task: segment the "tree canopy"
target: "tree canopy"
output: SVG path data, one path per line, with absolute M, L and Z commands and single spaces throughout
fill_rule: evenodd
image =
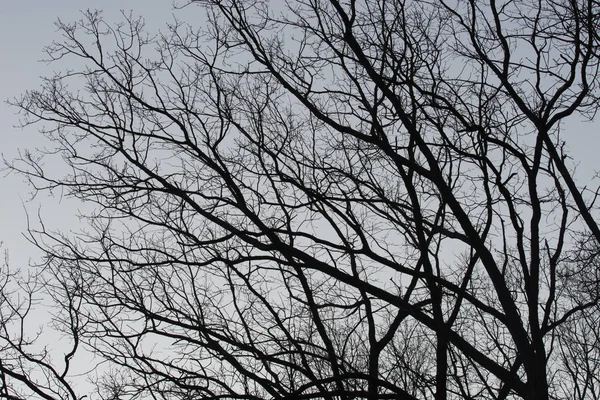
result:
M 37 276 L 19 286 L 26 297 L 13 292 L 16 277 L 3 268 L 0 350 L 0 398 L 89 399 L 489 399 L 600 399 L 600 284 L 597 186 L 579 180 L 568 144 L 577 142 L 577 123 L 596 120 L 600 91 L 600 4 L 594 0 L 503 1 L 487 0 L 302 0 L 294 1 L 198 0 L 182 6 L 181 12 L 200 6 L 207 20 L 195 24 L 173 21 L 163 33 L 146 32 L 142 18 L 125 15 L 123 23 L 104 21 L 100 12 L 88 11 L 80 22 L 58 24 L 64 39 L 46 48 L 49 59 L 72 66 L 45 79 L 42 87 L 15 101 L 28 125 L 39 127 L 53 145 L 45 151 L 29 151 L 9 166 L 27 177 L 36 191 L 59 190 L 85 205 L 80 232 L 59 231 L 41 224 L 30 232 L 31 241 L 46 254 Z M 39 292 L 53 300 L 54 325 L 71 345 L 58 360 L 22 327 Z M 72 357 L 89 352 L 99 361 L 93 392 L 81 393 Z

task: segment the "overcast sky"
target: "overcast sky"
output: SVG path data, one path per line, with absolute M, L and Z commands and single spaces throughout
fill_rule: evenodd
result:
M 173 11 L 172 0 L 105 0 L 101 2 L 90 0 L 30 0 L 26 1 L 3 1 L 0 11 L 0 99 L 4 100 L 0 105 L 0 153 L 9 160 L 15 157 L 18 149 L 32 148 L 43 145 L 43 140 L 35 127 L 24 129 L 12 128 L 19 123 L 15 110 L 4 103 L 5 99 L 13 98 L 26 90 L 38 87 L 40 83 L 40 76 L 52 74 L 52 66 L 38 61 L 43 58 L 42 48 L 54 39 L 59 39 L 54 23 L 59 18 L 66 22 L 78 20 L 81 10 L 102 7 L 106 21 L 118 21 L 121 9 L 132 11 L 146 18 L 149 29 L 157 29 L 172 19 L 173 12 L 180 16 L 181 12 Z M 26 229 L 26 216 L 22 202 L 27 200 L 30 189 L 23 182 L 23 177 L 12 176 L 0 178 L 0 240 L 11 253 L 11 263 L 14 267 L 23 266 L 35 253 L 21 236 Z M 595 170 L 600 170 L 600 130 L 592 124 L 576 123 L 564 128 L 563 136 L 567 141 L 572 155 L 580 164 L 577 179 L 581 183 L 589 179 Z M 41 213 L 48 226 L 68 230 L 76 223 L 74 207 L 57 208 L 52 202 L 44 199 L 36 199 L 24 205 L 34 219 L 40 206 Z
M 19 123 L 14 108 L 7 105 L 4 101 L 18 96 L 26 90 L 38 88 L 41 76 L 50 76 L 54 67 L 39 61 L 44 58 L 43 48 L 54 39 L 61 39 L 53 23 L 59 18 L 65 22 L 75 21 L 80 18 L 82 10 L 102 8 L 106 21 L 118 21 L 122 10 L 144 16 L 150 29 L 157 29 L 172 19 L 172 15 L 178 11 L 173 10 L 172 0 L 105 0 L 101 2 L 90 0 L 31 0 L 27 1 L 1 1 L 0 14 L 0 152 L 8 160 L 15 158 L 19 149 L 32 148 L 43 145 L 43 140 L 35 127 L 24 129 L 13 128 Z M 12 175 L 4 178 L 4 172 L 0 177 L 0 242 L 4 243 L 3 248 L 10 251 L 11 265 L 15 268 L 27 263 L 31 256 L 35 257 L 35 252 L 21 236 L 26 229 L 26 215 L 22 203 L 26 201 L 25 207 L 34 218 L 41 205 L 41 213 L 51 226 L 60 225 L 67 230 L 76 220 L 73 216 L 73 209 L 68 207 L 56 208 L 49 200 L 37 199 L 32 202 L 26 202 L 30 190 L 21 177 Z

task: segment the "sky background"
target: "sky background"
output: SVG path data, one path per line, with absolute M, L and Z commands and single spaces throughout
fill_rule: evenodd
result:
M 148 29 L 157 30 L 173 19 L 174 14 L 181 16 L 182 12 L 174 9 L 172 0 L 105 0 L 101 2 L 90 0 L 41 0 L 15 1 L 1 0 L 0 7 L 0 152 L 6 160 L 14 159 L 18 154 L 19 149 L 42 147 L 45 139 L 37 131 L 37 127 L 15 128 L 19 123 L 19 116 L 15 115 L 16 109 L 6 104 L 6 100 L 20 96 L 25 90 L 38 88 L 41 82 L 40 76 L 50 76 L 56 67 L 40 61 L 44 58 L 43 48 L 54 40 L 61 40 L 54 23 L 60 18 L 64 23 L 79 20 L 82 10 L 102 8 L 106 21 L 118 21 L 121 17 L 121 10 L 144 16 Z M 27 228 L 26 210 L 35 221 L 38 210 L 50 227 L 76 230 L 76 204 L 66 205 L 64 200 L 59 205 L 58 199 L 37 198 L 29 202 L 31 190 L 22 177 L 14 174 L 7 175 L 4 170 L 0 175 L 0 240 L 3 244 L 2 248 L 9 251 L 11 268 L 22 268 L 39 256 L 23 236 Z
M 189 10 L 174 10 L 172 0 L 105 0 L 101 2 L 89 0 L 45 0 L 13 1 L 3 0 L 0 9 L 0 103 L 0 151 L 5 159 L 10 160 L 16 157 L 19 149 L 44 147 L 44 139 L 37 131 L 37 127 L 15 128 L 19 121 L 15 108 L 7 105 L 4 101 L 18 96 L 26 90 L 37 88 L 40 84 L 40 77 L 52 75 L 54 66 L 38 61 L 44 58 L 43 48 L 54 40 L 61 40 L 54 24 L 59 17 L 66 23 L 79 19 L 82 10 L 101 8 L 107 21 L 119 21 L 122 10 L 144 16 L 149 30 L 157 30 L 173 19 L 173 15 L 180 17 L 189 17 Z M 38 210 L 48 227 L 66 230 L 77 230 L 76 204 L 63 201 L 58 205 L 58 199 L 37 198 L 28 202 L 31 191 L 22 177 L 12 174 L 8 176 L 4 173 L 0 175 L 0 241 L 4 243 L 2 247 L 10 252 L 11 265 L 15 268 L 24 267 L 38 256 L 34 249 L 22 236 L 27 227 L 25 209 L 35 222 Z M 571 126 L 564 126 L 563 135 L 573 158 L 579 166 L 576 176 L 580 184 L 589 181 L 595 170 L 600 170 L 600 133 L 599 124 L 574 122 Z
M 54 24 L 59 17 L 66 23 L 80 19 L 82 10 L 102 8 L 106 21 L 118 21 L 121 17 L 120 10 L 131 11 L 145 18 L 150 31 L 155 31 L 173 19 L 172 15 L 182 16 L 182 12 L 173 9 L 172 0 L 104 0 L 100 2 L 91 0 L 38 0 L 18 1 L 0 0 L 0 79 L 0 154 L 9 161 L 17 157 L 19 149 L 31 149 L 44 146 L 45 140 L 35 127 L 17 128 L 19 117 L 15 115 L 16 109 L 7 105 L 6 100 L 17 97 L 26 90 L 38 88 L 41 82 L 40 76 L 52 76 L 53 66 L 40 61 L 44 58 L 43 48 L 54 40 L 61 40 Z M 64 231 L 78 231 L 77 203 L 39 197 L 29 201 L 31 190 L 22 177 L 14 174 L 8 175 L 0 172 L 0 240 L 3 244 L 2 248 L 9 251 L 11 268 L 26 268 L 29 262 L 35 262 L 41 255 L 23 238 L 27 228 L 26 209 L 36 227 L 38 210 L 48 229 L 60 229 Z M 590 180 L 596 170 L 600 170 L 600 123 L 581 123 L 576 121 L 563 129 L 563 138 L 567 141 L 570 154 L 579 166 L 576 176 L 580 185 Z
M 80 19 L 82 11 L 101 8 L 107 22 L 122 20 L 121 10 L 144 16 L 149 30 L 156 31 L 173 18 L 174 14 L 182 15 L 173 6 L 172 0 L 149 1 L 145 0 L 105 0 L 101 2 L 89 0 L 42 0 L 16 1 L 0 0 L 0 153 L 7 162 L 17 157 L 19 150 L 40 148 L 46 144 L 45 139 L 38 131 L 39 127 L 18 128 L 19 118 L 14 107 L 7 105 L 6 101 L 20 96 L 23 92 L 40 86 L 42 76 L 51 76 L 56 67 L 40 61 L 44 58 L 43 48 L 55 40 L 60 41 L 60 35 L 55 25 L 58 18 L 65 22 L 72 22 Z M 39 261 L 41 254 L 24 237 L 27 230 L 27 213 L 35 226 L 39 226 L 37 219 L 38 210 L 47 227 L 64 231 L 76 231 L 82 228 L 76 218 L 78 203 L 43 196 L 30 200 L 32 191 L 22 176 L 6 173 L 0 165 L 0 233 L 1 251 L 8 251 L 11 269 L 19 269 L 26 274 L 29 264 Z M 72 372 L 84 373 L 96 363 L 93 359 L 80 352 L 74 362 Z M 50 309 L 44 307 L 36 310 L 36 315 L 29 330 L 35 332 L 47 323 Z M 49 336 L 45 329 L 44 343 L 51 343 L 50 350 L 62 347 L 60 335 Z M 85 394 L 87 381 L 78 381 L 77 385 Z

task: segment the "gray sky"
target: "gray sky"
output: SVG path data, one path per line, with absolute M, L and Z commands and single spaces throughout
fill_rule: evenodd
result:
M 37 88 L 40 83 L 40 76 L 52 74 L 52 66 L 38 61 L 44 57 L 42 49 L 54 39 L 60 39 L 53 22 L 60 18 L 66 22 L 73 21 L 79 18 L 81 10 L 101 8 L 107 21 L 118 21 L 121 8 L 146 17 L 148 29 L 158 29 L 172 19 L 172 14 L 183 15 L 173 10 L 172 0 L 105 0 L 101 2 L 90 0 L 46 0 L 12 1 L 4 0 L 0 10 L 0 97 L 3 101 L 0 105 L 0 151 L 8 161 L 17 155 L 17 149 L 33 148 L 43 146 L 44 140 L 34 127 L 23 129 L 12 128 L 18 123 L 18 117 L 14 115 L 15 110 L 5 104 L 4 100 L 17 96 L 27 89 Z M 26 228 L 26 216 L 23 204 L 28 198 L 30 190 L 21 177 L 11 175 L 5 178 L 0 175 L 0 241 L 4 242 L 4 248 L 9 250 L 13 267 L 25 266 L 30 257 L 36 257 L 33 248 L 21 237 Z M 562 131 L 574 160 L 580 165 L 576 176 L 580 185 L 588 181 L 596 170 L 600 170 L 600 132 L 590 123 L 575 123 Z M 77 220 L 74 216 L 76 209 L 64 205 L 56 206 L 57 201 L 38 198 L 31 202 L 25 202 L 25 207 L 35 220 L 38 208 L 48 226 L 65 230 L 76 229 Z
M 12 128 L 19 123 L 14 108 L 5 105 L 4 100 L 18 96 L 26 90 L 38 88 L 41 76 L 52 74 L 52 66 L 38 61 L 44 57 L 42 49 L 54 39 L 60 40 L 53 23 L 59 18 L 66 22 L 73 21 L 79 18 L 81 10 L 101 8 L 107 21 L 115 21 L 119 19 L 121 9 L 130 10 L 146 18 L 149 29 L 158 29 L 173 18 L 172 0 L 105 0 L 101 2 L 92 0 L 40 0 L 18 1 L 3 0 L 0 9 L 0 101 L 0 152 L 8 161 L 17 156 L 18 149 L 34 148 L 44 146 L 44 140 L 35 127 L 24 129 Z M 0 176 L 0 241 L 10 254 L 12 268 L 25 267 L 30 259 L 35 260 L 38 255 L 22 236 L 27 227 L 25 209 L 35 221 L 38 210 L 49 228 L 59 228 L 63 230 L 77 230 L 76 208 L 58 204 L 56 200 L 39 198 L 27 203 L 29 190 L 22 177 L 13 175 L 6 177 Z M 576 178 L 581 185 L 592 177 L 594 170 L 600 170 L 600 131 L 590 123 L 575 123 L 563 129 L 563 136 L 574 159 L 580 165 Z
M 0 9 L 0 151 L 7 160 L 15 158 L 18 149 L 33 148 L 43 146 L 43 139 L 34 126 L 23 130 L 13 127 L 19 123 L 14 108 L 7 105 L 4 101 L 18 96 L 26 90 L 38 88 L 41 76 L 51 75 L 54 67 L 39 61 L 44 58 L 43 47 L 60 38 L 53 23 L 59 18 L 65 22 L 70 22 L 79 19 L 82 10 L 102 8 L 106 21 L 118 21 L 122 10 L 144 16 L 150 29 L 157 29 L 163 26 L 165 22 L 172 20 L 173 8 L 171 0 L 105 0 L 101 2 L 90 0 L 31 0 L 27 1 L 2 1 Z M 76 223 L 73 208 L 56 206 L 56 201 L 39 198 L 31 202 L 26 201 L 31 191 L 20 176 L 11 175 L 5 178 L 3 173 L 0 177 L 0 242 L 3 242 L 3 248 L 10 251 L 11 267 L 24 267 L 30 258 L 36 255 L 32 248 L 21 235 L 26 229 L 26 216 L 23 204 L 34 219 L 41 205 L 41 214 L 50 226 L 69 229 L 68 225 Z
M 105 0 L 101 2 L 90 0 L 43 0 L 15 1 L 1 0 L 0 13 L 0 153 L 8 160 L 15 159 L 19 149 L 31 149 L 44 146 L 45 138 L 36 130 L 40 127 L 14 128 L 20 121 L 15 108 L 7 105 L 5 100 L 17 97 L 26 90 L 38 88 L 41 82 L 40 76 L 51 76 L 55 67 L 39 61 L 44 58 L 43 48 L 54 40 L 61 40 L 54 24 L 58 17 L 65 22 L 71 22 L 80 18 L 82 10 L 101 8 L 107 22 L 118 21 L 121 16 L 121 10 L 144 16 L 149 29 L 157 29 L 173 18 L 172 0 Z M 23 236 L 27 228 L 26 209 L 36 226 L 38 210 L 48 228 L 66 230 L 78 230 L 77 205 L 74 201 L 68 202 L 41 196 L 29 202 L 31 190 L 22 177 L 12 174 L 0 173 L 0 240 L 3 244 L 2 249 L 9 251 L 11 269 L 27 269 L 28 263 L 37 261 L 40 255 Z M 85 372 L 94 362 L 83 357 L 80 361 L 75 360 L 74 371 L 81 364 L 81 372 Z M 54 341 L 45 331 L 44 343 L 59 343 L 60 336 L 54 336 Z M 43 324 L 48 314 L 43 312 L 35 319 L 34 324 Z M 39 328 L 32 325 L 32 332 Z M 83 380 L 80 385 L 87 384 Z

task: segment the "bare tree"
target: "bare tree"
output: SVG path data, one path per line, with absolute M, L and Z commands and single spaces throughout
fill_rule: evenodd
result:
M 17 102 L 28 124 L 40 125 L 54 146 L 45 153 L 27 153 L 13 165 L 40 191 L 57 189 L 93 207 L 80 234 L 64 234 L 41 227 L 30 238 L 45 252 L 45 287 L 62 311 L 55 318 L 69 337 L 107 363 L 111 372 L 98 383 L 100 398 L 139 399 L 264 398 L 325 399 L 522 399 L 599 398 L 599 288 L 597 190 L 577 182 L 568 149 L 574 122 L 595 118 L 599 101 L 599 2 L 585 0 L 514 1 L 326 0 L 276 1 L 204 0 L 191 2 L 182 8 L 202 7 L 208 21 L 195 27 L 175 21 L 165 35 L 148 36 L 141 20 L 130 17 L 117 27 L 104 22 L 100 13 L 88 12 L 81 22 L 59 25 L 65 40 L 47 48 L 50 60 L 65 60 L 76 67 L 47 79 L 40 90 L 28 92 Z M 48 164 L 58 158 L 70 171 L 56 175 Z M 72 384 L 67 374 L 47 381 L 62 388 Z M 73 391 L 54 392 L 45 398 L 76 398 Z M 21 398 L 5 389 L 5 398 Z

